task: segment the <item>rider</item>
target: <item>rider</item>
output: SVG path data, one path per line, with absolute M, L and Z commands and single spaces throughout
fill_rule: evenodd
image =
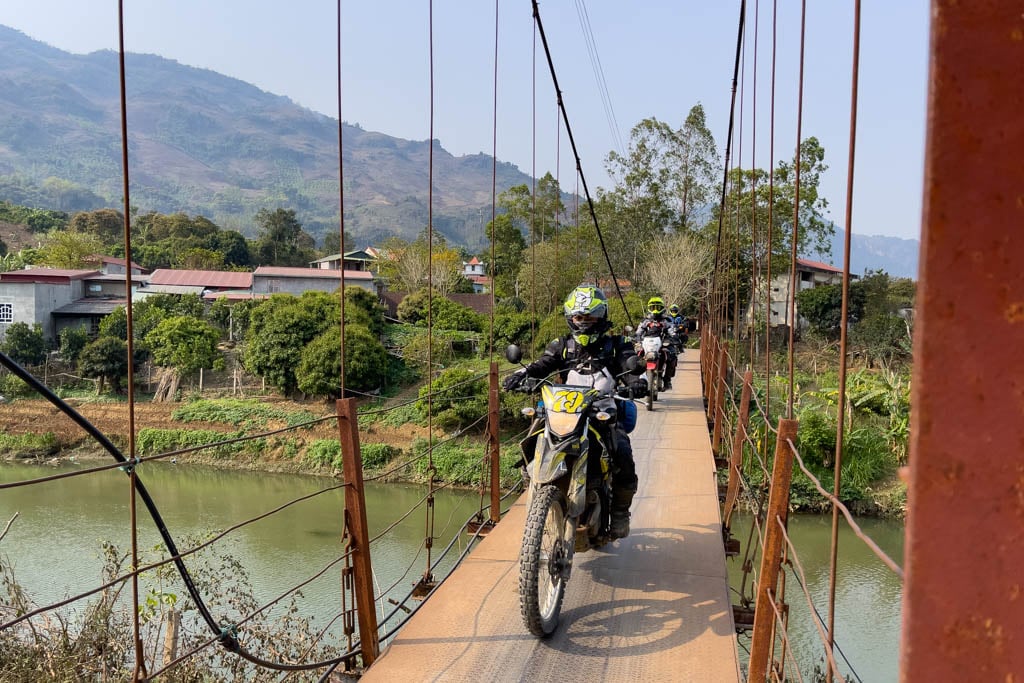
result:
M 582 284 L 570 292 L 562 308 L 571 333 L 549 343 L 542 356 L 530 364 L 505 378 L 504 385 L 505 390 L 515 389 L 525 377 L 544 378 L 556 372 L 564 372 L 579 367 L 581 363 L 589 361 L 590 372 L 599 372 L 606 369 L 615 377 L 627 372 L 626 360 L 635 354 L 632 344 L 623 337 L 606 334 L 612 325 L 608 317 L 608 301 L 604 293 L 595 286 Z M 630 506 L 638 485 L 630 440 L 623 428 L 614 422 L 609 436 L 602 439 L 608 445 L 614 466 L 610 512 L 611 519 L 610 532 L 614 538 L 623 538 L 629 535 Z M 634 392 L 634 396 L 643 396 L 646 391 L 646 384 L 634 376 L 629 376 L 627 383 Z M 635 372 L 643 372 L 641 364 Z
M 669 323 L 675 327 L 677 335 L 677 341 L 680 353 L 684 352 L 686 343 L 689 341 L 688 335 L 691 330 L 689 319 L 681 313 L 679 306 L 676 304 L 669 305 Z
M 672 389 L 671 381 L 675 374 L 677 365 L 677 360 L 675 349 L 668 343 L 672 338 L 665 333 L 674 332 L 675 329 L 670 319 L 665 316 L 665 305 L 663 299 L 659 296 L 653 296 L 648 300 L 646 308 L 647 313 L 644 319 L 640 324 L 636 332 L 636 338 L 641 339 L 649 329 L 658 326 L 662 328 L 661 332 L 668 348 L 666 365 L 664 375 L 664 390 Z

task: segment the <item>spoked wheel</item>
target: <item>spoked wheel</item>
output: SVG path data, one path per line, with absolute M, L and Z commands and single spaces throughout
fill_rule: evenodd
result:
M 656 397 L 657 391 L 657 384 L 656 386 L 657 379 L 654 370 L 646 370 L 647 386 L 648 389 L 645 404 L 648 411 L 653 411 L 653 403 Z
M 519 588 L 521 612 L 526 627 L 535 636 L 546 637 L 553 633 L 557 625 L 575 542 L 575 530 L 566 516 L 566 501 L 563 492 L 555 486 L 549 484 L 534 493 L 528 515 L 520 555 L 520 569 Z

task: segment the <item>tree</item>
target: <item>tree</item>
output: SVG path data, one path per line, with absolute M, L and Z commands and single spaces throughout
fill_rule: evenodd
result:
M 76 363 L 79 355 L 84 347 L 89 341 L 88 330 L 84 327 L 64 327 L 59 334 L 59 352 L 64 360 L 71 363 Z
M 701 283 L 706 281 L 713 267 L 713 251 L 710 244 L 700 236 L 686 233 L 678 233 L 659 237 L 647 247 L 640 271 L 643 281 L 653 292 L 657 292 L 669 304 L 682 305 L 697 294 Z
M 381 275 L 388 279 L 391 288 L 397 291 L 415 291 L 427 285 L 429 276 L 436 290 L 443 294 L 454 292 L 462 279 L 462 261 L 460 253 L 456 250 L 449 248 L 443 238 L 435 240 L 432 259 L 428 248 L 426 236 L 422 233 L 414 242 L 408 242 L 399 238 L 390 238 L 384 241 L 382 248 L 387 255 L 381 264 Z
M 337 298 L 322 292 L 306 292 L 301 297 L 279 294 L 259 303 L 252 311 L 243 361 L 247 370 L 266 379 L 269 383 L 287 395 L 298 389 L 295 371 L 301 360 L 302 349 L 310 342 L 331 327 L 340 327 L 340 306 Z
M 182 376 L 186 376 L 203 368 L 212 368 L 215 361 L 220 357 L 216 347 L 220 337 L 216 330 L 205 322 L 190 316 L 172 316 L 162 320 L 145 337 L 146 344 L 152 354 L 154 361 L 161 366 L 174 368 Z
M 445 298 L 435 291 L 432 300 L 432 317 L 430 321 L 433 328 L 440 330 L 481 331 L 483 327 L 482 317 L 469 308 Z M 405 297 L 398 307 L 398 315 L 403 322 L 423 326 L 427 326 L 429 291 L 425 288 Z
M 115 393 L 119 391 L 121 378 L 127 375 L 128 365 L 127 344 L 120 339 L 101 336 L 84 347 L 79 355 L 78 362 L 79 373 L 86 377 L 97 379 L 97 394 L 102 393 L 105 382 L 109 382 Z
M 76 213 L 71 217 L 68 227 L 70 231 L 92 236 L 96 238 L 104 245 L 123 243 L 124 231 L 124 215 L 118 211 L 109 208 L 90 211 L 84 211 Z M 101 249 L 94 253 L 103 253 Z
M 196 270 L 217 270 L 222 269 L 225 264 L 225 255 L 219 252 L 199 247 L 194 247 L 183 250 L 176 258 L 175 263 L 176 267 L 181 269 Z
M 797 292 L 798 314 L 807 320 L 812 329 L 830 340 L 837 340 L 841 334 L 842 318 L 842 285 L 834 284 L 805 289 Z M 861 319 L 865 312 L 866 290 L 860 283 L 851 283 L 848 299 L 848 322 L 853 323 Z
M 345 289 L 346 315 L 346 324 L 357 324 L 365 326 L 373 335 L 378 336 L 384 332 L 384 310 L 373 293 L 361 287 L 348 285 Z
M 516 292 L 516 281 L 526 244 L 521 230 L 515 224 L 511 215 L 507 213 L 496 216 L 493 222 L 488 222 L 487 227 L 488 238 L 494 240 L 494 262 L 490 266 L 490 273 L 496 296 L 503 297 L 513 296 Z M 481 256 L 482 260 L 488 261 L 490 257 L 489 252 Z
M 258 229 L 258 238 L 256 244 L 256 250 L 260 262 L 266 265 L 287 266 L 304 266 L 314 259 L 313 246 L 315 242 L 311 236 L 303 230 L 294 210 L 279 208 L 273 211 L 260 208 L 254 219 Z
M 44 361 L 46 353 L 45 342 L 41 326 L 37 323 L 31 326 L 23 322 L 17 322 L 12 324 L 7 328 L 5 338 L 0 348 L 15 361 L 23 365 L 35 365 Z
M 295 372 L 298 389 L 307 394 L 340 398 L 340 327 L 331 327 L 312 341 L 302 350 L 300 363 Z M 345 331 L 345 354 L 346 388 L 364 392 L 378 388 L 381 383 L 387 363 L 387 353 L 383 346 L 368 329 L 360 325 L 347 325 Z
M 86 265 L 89 257 L 104 253 L 105 248 L 104 244 L 96 235 L 70 230 L 54 230 L 48 233 L 43 247 L 40 251 L 40 263 L 53 268 L 68 269 L 83 269 Z

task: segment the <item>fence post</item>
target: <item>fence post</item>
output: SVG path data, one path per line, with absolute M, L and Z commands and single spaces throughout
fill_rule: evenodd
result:
M 714 381 L 715 391 L 715 399 L 712 407 L 714 418 L 714 423 L 712 443 L 712 453 L 717 458 L 720 451 L 722 432 L 724 428 L 724 399 L 727 370 L 727 343 L 721 343 L 718 356 L 717 377 Z
M 488 450 L 490 461 L 490 521 L 496 525 L 501 519 L 500 506 L 500 455 L 499 432 L 499 383 L 498 362 L 491 362 L 489 375 L 488 428 Z
M 792 451 L 787 441 L 796 439 L 798 421 L 781 418 L 779 422 L 768 505 L 765 521 L 765 532 L 756 598 L 753 630 L 747 679 L 749 683 L 761 683 L 766 680 L 770 657 L 774 649 L 774 632 L 775 614 L 769 602 L 769 596 L 775 594 L 784 544 L 778 520 L 787 520 L 793 461 Z
M 752 388 L 753 373 L 748 369 L 744 374 L 738 423 L 733 440 L 729 471 L 728 486 L 723 512 L 723 531 L 727 537 L 731 526 L 731 518 L 739 492 L 739 473 L 742 463 L 743 444 L 746 436 L 749 417 L 749 406 Z
M 378 626 L 373 594 L 373 584 L 360 447 L 355 399 L 343 398 L 336 401 L 343 466 L 343 474 L 346 485 L 345 502 L 345 522 L 351 533 L 352 565 L 354 572 L 354 589 L 363 666 L 368 667 L 374 662 L 379 652 Z

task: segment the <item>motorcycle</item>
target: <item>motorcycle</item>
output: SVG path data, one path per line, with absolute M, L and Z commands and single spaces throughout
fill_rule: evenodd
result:
M 527 518 L 519 556 L 520 569 L 519 588 L 521 614 L 527 629 L 536 637 L 550 636 L 557 626 L 566 585 L 570 577 L 574 554 L 602 546 L 611 541 L 610 520 L 612 463 L 608 446 L 614 447 L 610 429 L 606 430 L 593 423 L 611 425 L 619 409 L 627 419 L 630 411 L 635 424 L 635 412 L 630 396 L 616 396 L 617 379 L 607 371 L 578 366 L 568 372 L 565 385 L 527 377 L 516 390 L 528 393 L 540 388 L 541 398 L 536 407 L 525 407 L 522 412 L 534 420 L 524 444 L 524 455 L 528 462 Z M 521 361 L 521 349 L 511 345 L 505 353 L 509 361 L 515 363 Z M 627 373 L 639 368 L 639 359 L 631 358 L 627 365 Z M 535 442 L 532 453 L 526 452 L 531 439 Z M 592 448 L 592 439 L 597 441 L 598 447 Z
M 646 376 L 648 387 L 647 399 L 645 404 L 648 411 L 653 410 L 653 404 L 658 398 L 658 394 L 664 386 L 664 376 L 668 361 L 668 350 L 664 342 L 663 336 L 671 329 L 659 322 L 652 322 L 644 331 L 640 339 L 640 348 L 637 355 L 641 354 L 646 364 Z

